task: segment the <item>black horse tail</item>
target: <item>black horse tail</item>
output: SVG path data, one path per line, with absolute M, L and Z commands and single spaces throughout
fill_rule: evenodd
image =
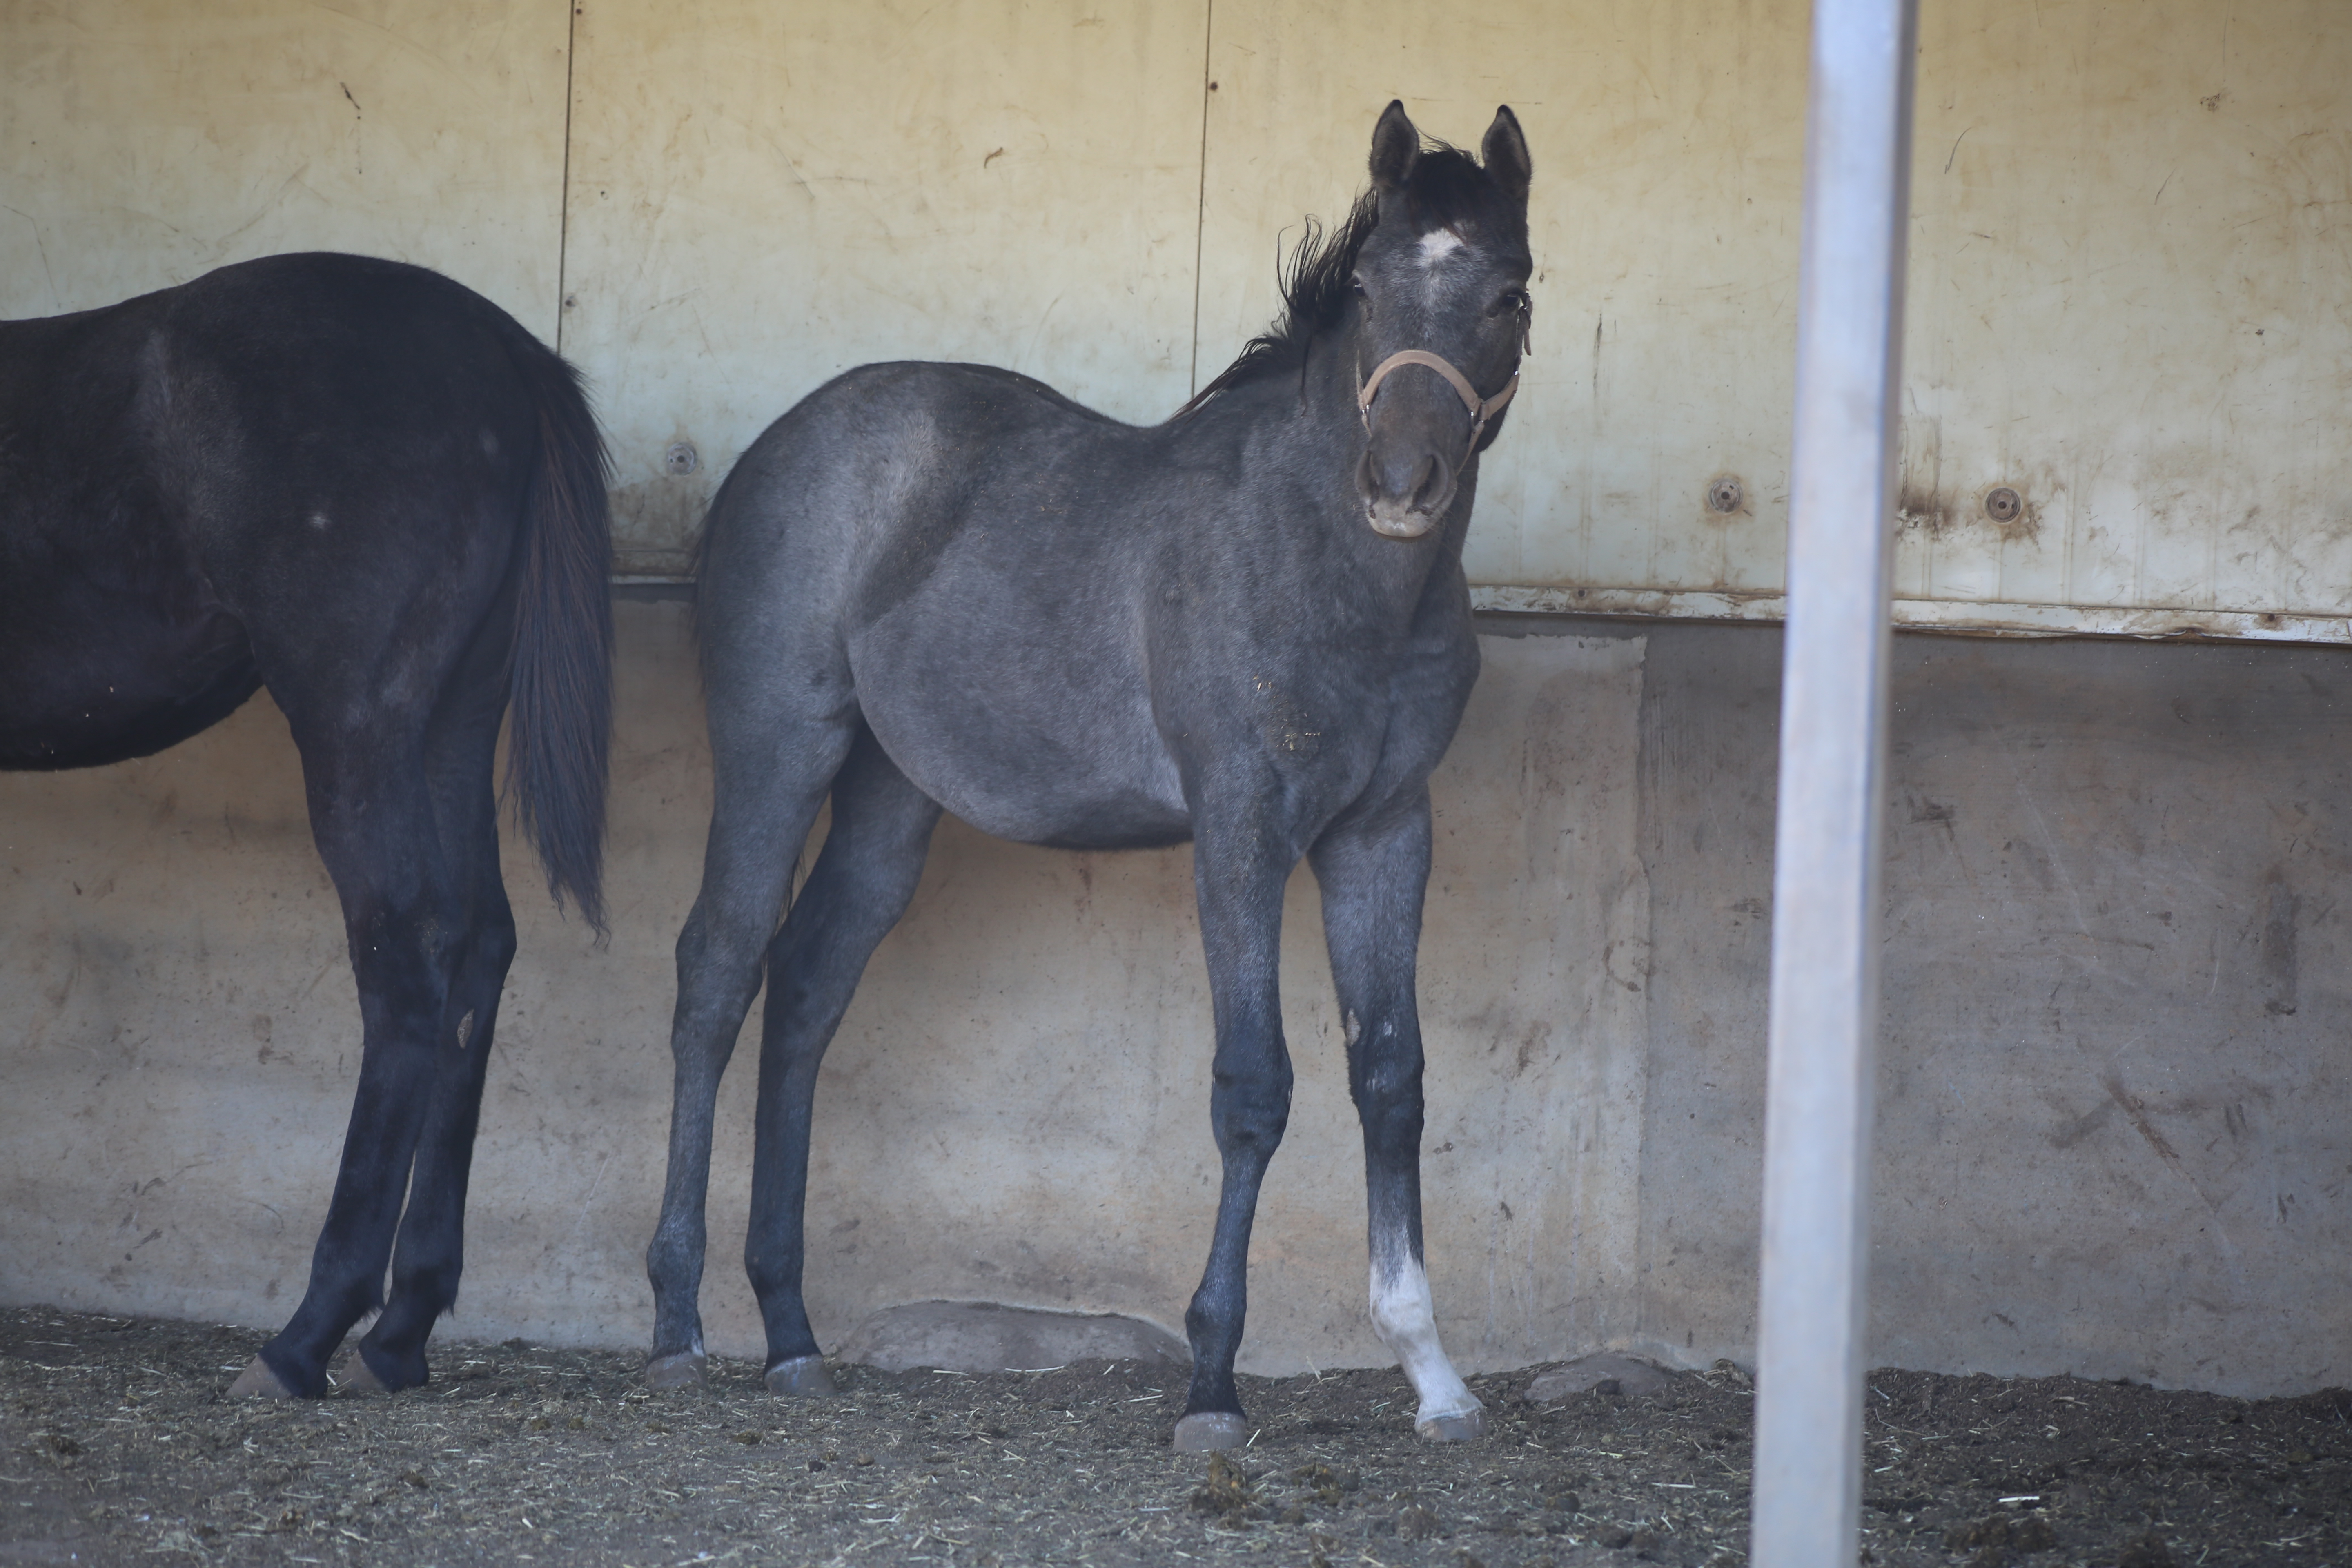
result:
M 510 674 L 508 787 L 548 876 L 550 889 L 561 908 L 567 892 L 600 937 L 606 931 L 601 881 L 612 705 L 613 624 L 610 596 L 611 529 L 608 507 L 609 458 L 575 368 L 518 329 L 515 357 L 536 405 L 541 437 L 539 461 L 530 484 L 520 555 Z

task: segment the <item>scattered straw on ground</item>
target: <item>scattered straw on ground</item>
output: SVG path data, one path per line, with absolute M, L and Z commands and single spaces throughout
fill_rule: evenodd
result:
M 1527 1373 L 1471 1380 L 1494 1414 L 1490 1436 L 1472 1446 L 1428 1446 L 1411 1435 L 1412 1394 L 1393 1370 L 1244 1382 L 1255 1436 L 1234 1456 L 1177 1456 L 1167 1447 L 1183 1386 L 1167 1369 L 1118 1362 L 981 1377 L 838 1369 L 844 1397 L 814 1404 L 769 1396 L 751 1365 L 716 1361 L 705 1387 L 656 1394 L 641 1388 L 634 1354 L 439 1343 L 431 1386 L 394 1399 L 230 1404 L 219 1394 L 262 1338 L 247 1331 L 23 1310 L 0 1312 L 0 1563 L 524 1563 L 668 1568 L 698 1563 L 1167 1564 L 1212 1561 L 1502 1568 L 1508 1564 L 1738 1564 L 1745 1543 L 1750 1389 L 1729 1363 L 1646 1398 L 1593 1393 L 1540 1408 L 1520 1400 Z M 2112 1384 L 1879 1373 L 1872 1377 L 1864 1518 L 1866 1561 L 1883 1564 L 2149 1568 L 2352 1563 L 2352 1395 L 2253 1403 Z

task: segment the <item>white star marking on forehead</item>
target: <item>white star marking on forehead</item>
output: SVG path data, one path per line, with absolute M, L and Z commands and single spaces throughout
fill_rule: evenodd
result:
M 1464 243 L 1459 235 L 1450 228 L 1430 231 L 1419 238 L 1419 248 L 1423 267 L 1433 267 L 1446 256 L 1463 247 Z

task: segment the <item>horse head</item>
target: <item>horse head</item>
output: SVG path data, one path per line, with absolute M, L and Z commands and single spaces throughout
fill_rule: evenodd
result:
M 1446 146 L 1426 150 L 1401 102 L 1391 101 L 1374 129 L 1370 161 L 1379 218 L 1357 252 L 1351 282 L 1358 399 L 1368 442 L 1356 476 L 1370 526 L 1383 536 L 1409 541 L 1426 535 L 1448 511 L 1465 468 L 1493 438 L 1513 390 L 1531 318 L 1527 207 L 1531 167 L 1524 135 L 1510 109 L 1501 107 L 1483 140 L 1480 161 Z

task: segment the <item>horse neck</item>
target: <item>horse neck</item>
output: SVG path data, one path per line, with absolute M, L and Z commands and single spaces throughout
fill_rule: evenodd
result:
M 1240 460 L 1231 480 L 1249 500 L 1232 513 L 1255 549 L 1273 545 L 1289 558 L 1287 570 L 1347 594 L 1363 616 L 1409 623 L 1429 590 L 1457 575 L 1475 473 L 1475 461 L 1447 517 L 1429 537 L 1411 542 L 1384 538 L 1370 529 L 1356 477 L 1368 437 L 1357 403 L 1356 354 L 1352 333 L 1326 334 L 1312 344 L 1304 366 L 1287 366 L 1254 378 L 1215 395 L 1176 428 L 1178 445 L 1227 455 L 1221 461 Z

